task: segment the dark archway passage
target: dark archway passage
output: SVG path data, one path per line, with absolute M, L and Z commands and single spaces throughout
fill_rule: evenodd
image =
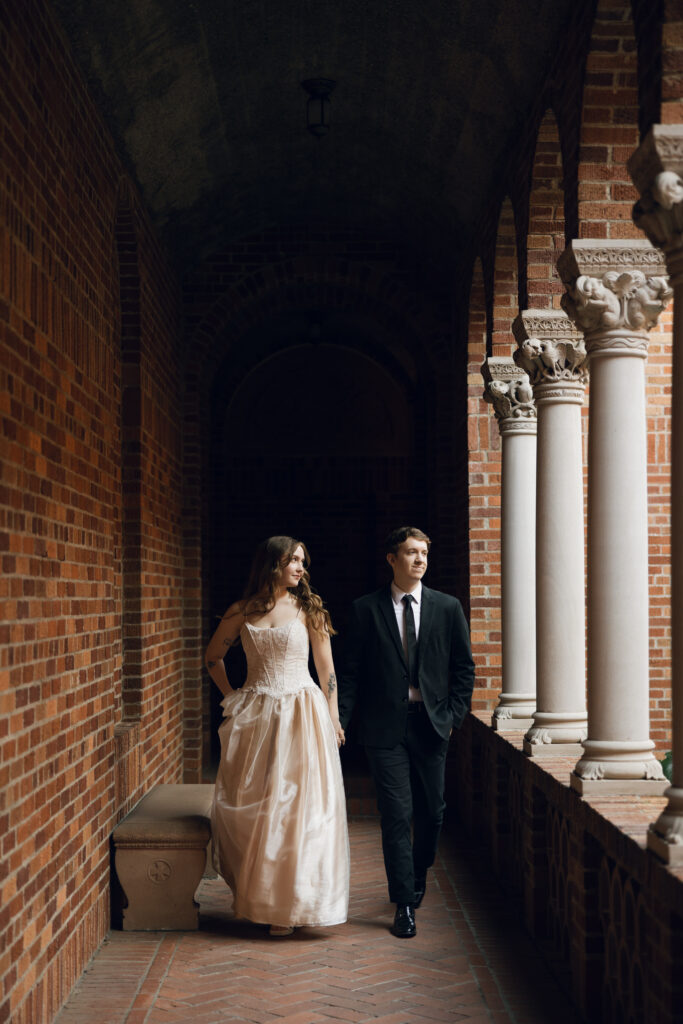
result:
M 345 627 L 351 600 L 388 579 L 381 545 L 388 530 L 400 522 L 422 522 L 426 519 L 429 469 L 423 454 L 429 448 L 423 384 L 417 368 L 401 355 L 400 339 L 391 355 L 383 346 L 379 329 L 339 313 L 311 310 L 280 315 L 239 341 L 239 350 L 253 355 L 237 372 L 228 356 L 217 374 L 212 394 L 211 467 L 211 609 L 216 616 L 242 592 L 254 546 L 266 536 L 283 532 L 304 539 L 312 556 L 312 584 L 324 597 L 340 635 L 334 640 L 335 661 L 342 662 Z M 212 760 L 217 754 L 216 729 L 221 717 L 217 692 L 211 699 Z M 234 684 L 241 681 L 244 669 L 240 650 L 231 655 L 228 667 Z
M 436 554 L 429 573 L 431 586 L 466 596 L 466 565 L 459 556 L 467 533 L 466 490 L 458 457 L 464 441 L 467 413 L 458 400 L 449 304 L 445 293 L 421 288 L 417 275 L 400 272 L 400 261 L 316 257 L 312 252 L 267 265 L 230 285 L 216 267 L 199 276 L 192 317 L 193 329 L 187 360 L 185 460 L 186 529 L 201 576 L 201 606 L 195 602 L 197 574 L 190 582 L 188 632 L 190 657 L 197 653 L 197 672 L 189 678 L 186 722 L 187 750 L 193 750 L 198 722 L 193 714 L 201 709 L 201 760 L 205 773 L 215 758 L 218 701 L 201 666 L 202 647 L 192 637 L 205 644 L 228 604 L 240 596 L 254 546 L 269 533 L 292 533 L 304 539 L 311 550 L 313 582 L 328 603 L 340 635 L 335 640 L 335 660 L 341 665 L 346 621 L 351 600 L 388 579 L 381 543 L 389 529 L 406 520 L 422 525 L 434 539 Z M 201 610 L 196 632 L 190 619 Z M 240 669 L 229 665 L 237 682 Z

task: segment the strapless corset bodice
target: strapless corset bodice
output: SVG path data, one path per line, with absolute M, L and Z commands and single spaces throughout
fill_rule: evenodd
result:
M 242 689 L 272 694 L 276 696 L 299 691 L 316 685 L 310 674 L 308 665 L 309 653 L 308 631 L 302 619 L 298 617 L 281 626 L 259 628 L 246 623 L 241 629 L 241 638 L 247 661 L 247 678 Z

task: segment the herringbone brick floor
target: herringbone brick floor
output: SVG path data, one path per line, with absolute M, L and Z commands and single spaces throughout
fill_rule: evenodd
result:
M 231 1021 L 246 1024 L 446 1024 L 575 1024 L 579 1023 L 520 925 L 518 906 L 510 904 L 484 867 L 458 847 L 457 836 L 445 833 L 422 907 L 417 913 L 418 935 L 412 940 L 397 940 L 388 932 L 394 909 L 387 899 L 377 818 L 357 818 L 350 821 L 352 866 L 349 923 L 329 929 L 299 929 L 291 938 L 270 938 L 263 927 L 232 919 L 230 893 L 220 879 L 204 879 L 198 893 L 203 915 L 199 933 L 110 933 L 57 1018 L 56 1024 L 212 1024 Z

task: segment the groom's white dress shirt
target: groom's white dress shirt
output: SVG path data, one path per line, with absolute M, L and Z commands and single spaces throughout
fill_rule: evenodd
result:
M 404 651 L 407 655 L 405 631 L 405 607 L 402 602 L 406 592 L 398 588 L 392 580 L 391 587 L 391 595 L 399 632 Z M 415 625 L 416 642 L 419 636 L 422 590 L 422 585 L 420 581 L 414 590 L 409 592 L 413 600 L 412 607 Z M 408 698 L 410 702 L 422 701 L 422 696 L 419 689 L 409 685 Z

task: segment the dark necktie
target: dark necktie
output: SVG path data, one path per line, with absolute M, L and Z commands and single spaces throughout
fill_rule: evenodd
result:
M 404 633 L 406 648 L 406 653 L 409 672 L 409 677 L 411 685 L 418 688 L 417 673 L 417 641 L 414 615 L 412 606 L 414 599 L 410 594 L 405 594 L 402 599 L 404 606 Z

